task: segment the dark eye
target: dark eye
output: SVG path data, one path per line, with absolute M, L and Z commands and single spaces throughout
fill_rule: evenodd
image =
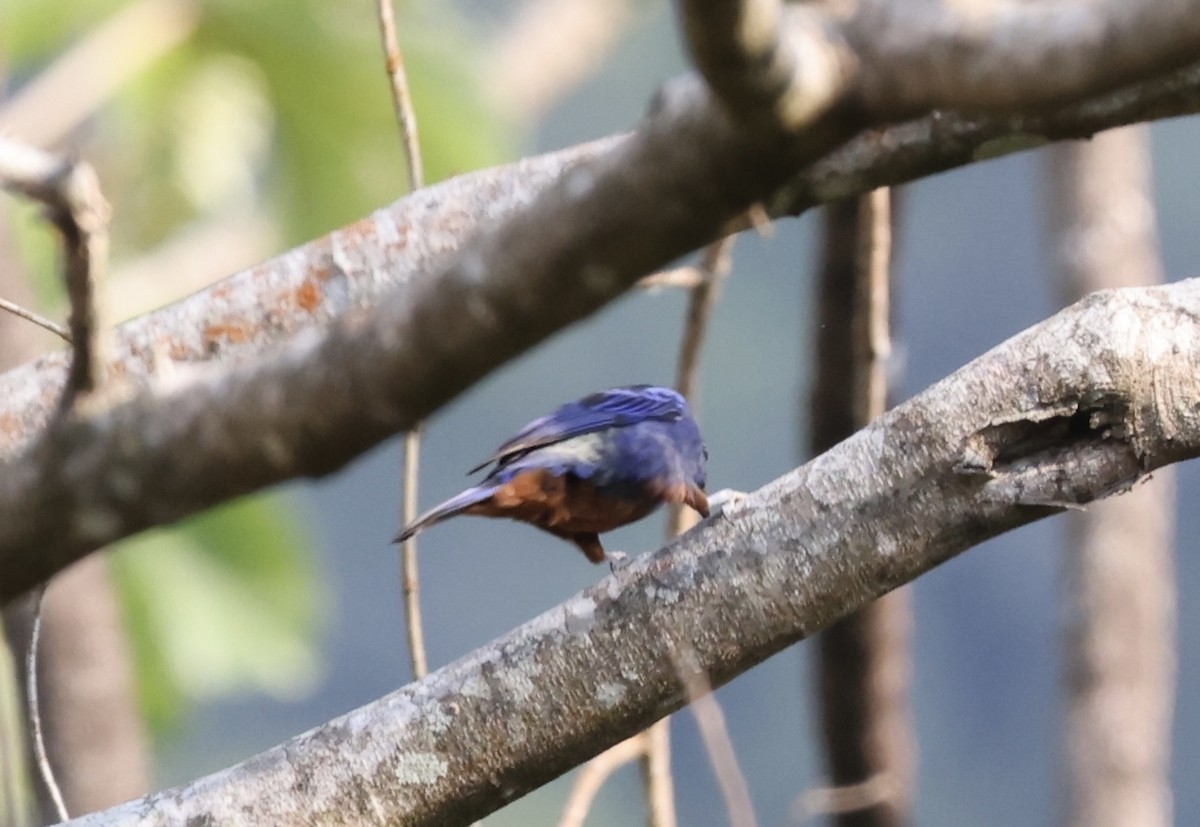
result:
M 708 461 L 709 457 L 709 455 L 706 446 L 702 446 L 702 452 L 704 461 Z

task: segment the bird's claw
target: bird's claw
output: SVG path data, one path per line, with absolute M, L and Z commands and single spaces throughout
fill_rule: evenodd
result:
M 626 553 L 619 551 L 610 551 L 605 554 L 611 572 L 614 574 L 628 566 L 630 562 L 630 557 Z
M 709 497 L 708 501 L 711 515 L 727 513 L 731 515 L 739 509 L 744 501 L 750 495 L 746 492 L 725 488 L 716 492 Z

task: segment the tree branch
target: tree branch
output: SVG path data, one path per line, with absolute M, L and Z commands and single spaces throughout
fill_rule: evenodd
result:
M 0 185 L 45 204 L 49 219 L 62 234 L 64 247 L 64 279 L 71 306 L 69 323 L 72 359 L 61 403 L 62 410 L 69 408 L 77 395 L 87 394 L 99 388 L 103 371 L 108 362 L 104 346 L 106 339 L 97 286 L 102 281 L 108 253 L 107 227 L 110 209 L 100 190 L 98 178 L 87 162 L 67 160 L 0 137 Z
M 743 120 L 770 120 L 773 128 L 789 133 L 807 127 L 817 114 L 833 105 L 846 90 L 856 63 L 823 14 L 801 8 L 792 8 L 785 25 L 781 0 L 681 0 L 682 26 L 694 63 L 726 108 Z
M 496 809 L 679 707 L 685 699 L 669 653 L 689 646 L 715 687 L 876 597 L 989 537 L 1071 506 L 1124 490 L 1153 469 L 1200 453 L 1200 279 L 1169 286 L 1100 292 L 1015 337 L 888 413 L 827 453 L 754 492 L 738 505 L 511 632 L 411 685 L 221 773 L 77 821 L 82 825 L 126 825 L 196 821 L 290 824 L 390 819 L 412 825 L 462 823 Z
M 92 417 L 51 423 L 30 447 L 6 466 L 0 486 L 0 564 L 7 574 L 0 585 L 0 600 L 12 598 L 98 546 L 288 478 L 328 474 L 397 431 L 406 430 L 500 364 L 617 297 L 646 273 L 718 234 L 724 224 L 773 189 L 789 172 L 827 152 L 850 129 L 833 119 L 790 145 L 787 154 L 735 129 L 696 83 L 677 85 L 642 131 L 591 164 L 578 164 L 531 204 L 492 231 L 479 234 L 440 275 L 389 296 L 373 309 L 339 318 L 325 333 L 299 337 L 277 352 L 250 364 L 182 377 L 176 387 L 150 387 Z M 339 289 L 310 273 L 314 291 Z
M 144 376 L 155 353 L 188 354 L 255 339 L 264 348 L 269 330 L 302 328 L 355 304 L 352 293 L 379 295 L 384 267 L 402 270 L 404 286 L 364 313 L 341 315 L 324 335 L 312 331 L 253 364 L 178 376 L 174 384 L 142 389 L 92 417 L 54 424 L 6 465 L 0 484 L 0 600 L 11 598 L 101 544 L 288 478 L 327 474 L 393 433 L 410 427 L 495 367 L 617 297 L 646 273 L 722 234 L 750 205 L 774 194 L 782 183 L 851 138 L 861 126 L 861 113 L 834 106 L 801 133 L 787 138 L 773 128 L 738 126 L 693 76 L 670 83 L 638 134 L 609 143 L 601 156 L 572 166 L 537 195 L 473 238 L 449 265 L 435 254 L 462 244 L 465 228 L 419 236 L 378 215 L 238 278 L 263 281 L 279 302 L 256 300 L 253 312 L 238 298 L 244 327 L 213 325 L 208 306 L 226 307 L 233 285 L 222 284 L 177 312 L 172 330 L 192 329 L 194 334 L 175 351 L 179 339 L 125 338 L 131 377 Z M 387 261 L 386 250 L 418 247 L 426 264 L 437 259 L 441 270 L 419 279 L 403 268 L 414 260 Z M 37 409 L 43 387 L 24 373 L 12 407 L 24 414 Z M 37 428 L 45 419 L 0 413 L 0 433 Z M 495 217 L 492 194 L 475 190 L 470 195 L 479 219 Z M 940 119 L 931 117 L 925 124 L 937 136 Z M 1150 105 L 1139 101 L 1128 106 L 1144 113 Z M 1195 86 L 1182 96 L 1195 104 Z
M 117 327 L 111 373 L 140 384 L 148 381 L 160 366 L 245 359 L 263 352 L 297 332 L 327 324 L 351 310 L 372 306 L 390 291 L 437 279 L 437 264 L 462 247 L 478 226 L 514 215 L 576 165 L 626 145 L 630 136 L 614 136 L 503 166 L 468 174 L 419 191 L 357 222 L 226 279 L 183 300 Z M 797 215 L 818 204 L 855 195 L 1056 140 L 1086 137 L 1115 126 L 1200 112 L 1200 67 L 1199 63 L 1179 72 L 1096 97 L 1050 114 L 971 117 L 947 111 L 862 135 L 791 179 L 769 202 L 772 215 Z M 67 361 L 65 354 L 51 354 L 0 376 L 0 458 L 8 457 L 45 424 L 60 391 Z
M 932 1 L 865 0 L 854 5 L 854 16 L 843 25 L 843 32 L 862 68 L 856 85 L 864 107 L 871 111 L 912 114 L 934 108 L 1013 109 L 1050 104 L 1100 92 L 1192 63 L 1200 52 L 1200 4 L 1194 0 L 1067 0 L 1032 4 L 1003 0 L 996 2 L 960 4 Z

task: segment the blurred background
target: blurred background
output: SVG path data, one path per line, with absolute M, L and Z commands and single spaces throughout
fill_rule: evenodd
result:
M 76 148 L 97 166 L 114 210 L 113 301 L 124 318 L 145 311 L 357 218 L 403 194 L 406 179 L 371 3 L 248 0 L 0 0 L 0 125 L 42 146 Z M 155 786 L 171 785 L 229 765 L 373 699 L 409 681 L 397 551 L 389 542 L 399 525 L 401 446 L 395 439 L 329 479 L 291 484 L 174 528 L 125 542 L 111 557 L 113 580 L 132 639 L 140 702 L 152 729 Z M 995 825 L 1051 823 L 1061 808 L 1063 522 L 1052 518 L 975 548 L 916 582 L 913 699 L 919 744 L 917 823 Z M 396 11 L 430 180 L 633 128 L 660 83 L 686 68 L 668 3 L 600 3 L 578 28 L 536 13 L 549 2 L 399 0 Z M 1036 154 L 1026 153 L 951 172 L 904 188 L 897 256 L 896 361 L 899 398 L 907 397 L 1058 308 L 1046 250 L 1043 182 Z M 780 221 L 772 238 L 742 237 L 704 351 L 696 407 L 710 452 L 710 488 L 754 489 L 805 460 L 814 314 L 814 217 Z M 687 295 L 668 290 L 634 293 L 489 377 L 428 422 L 422 452 L 420 503 L 429 506 L 464 487 L 466 471 L 528 420 L 589 391 L 623 383 L 671 384 Z M 461 518 L 421 536 L 421 585 L 430 667 L 446 664 L 606 575 L 560 541 L 518 524 Z M 762 825 L 786 824 L 796 795 L 823 782 L 807 644 L 800 643 L 717 692 Z M 1196 512 L 1182 507 L 1178 531 L 1179 653 L 1173 764 L 1176 822 L 1200 824 L 1200 623 L 1200 559 L 1190 551 L 1200 531 Z M 1170 280 L 1197 275 L 1200 125 L 1192 118 L 1153 126 L 1155 196 L 1165 270 Z M 0 205 L 0 294 L 12 299 L 18 271 L 33 304 L 50 315 L 64 316 L 53 238 L 30 206 L 6 198 Z M 692 718 L 681 714 L 673 723 L 677 803 L 682 825 L 723 824 L 724 810 Z M 640 823 L 643 810 L 638 772 L 630 765 L 601 792 L 590 825 Z M 491 825 L 555 824 L 569 784 L 569 775 L 488 818 Z M 610 535 L 605 545 L 635 553 L 659 545 L 664 527 L 658 516 Z M 1185 504 L 1197 489 L 1196 469 L 1181 467 L 1178 498 Z M 33 354 L 57 345 L 36 333 Z M 56 76 L 66 56 L 82 62 Z

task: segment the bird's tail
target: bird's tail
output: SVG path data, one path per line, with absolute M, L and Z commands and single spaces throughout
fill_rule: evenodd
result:
M 403 542 L 431 525 L 456 515 L 473 505 L 480 503 L 492 496 L 494 492 L 494 486 L 485 485 L 470 488 L 433 508 L 418 517 L 408 525 L 394 538 L 393 542 L 398 543 Z

